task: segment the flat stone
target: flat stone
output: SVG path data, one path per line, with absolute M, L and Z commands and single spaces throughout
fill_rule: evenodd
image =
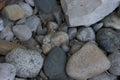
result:
M 76 26 L 84 25 L 88 26 L 93 24 L 99 21 L 109 14 L 118 7 L 119 3 L 120 0 L 110 0 L 112 1 L 108 0 L 91 0 L 89 3 L 89 0 L 60 0 L 61 2 L 62 7 L 64 12 L 66 16 L 66 19 L 69 24 L 71 27 Z
M 18 48 L 15 48 L 17 49 L 13 49 L 10 53 L 7 54 L 6 58 L 6 62 L 7 62 L 14 65 L 16 68 L 17 73 L 15 74 L 19 77 L 26 78 L 33 78 L 37 76 L 42 67 L 43 63 L 43 56 L 42 58 L 41 53 L 35 50 L 30 50 Z
M 87 43 L 78 51 L 71 56 L 67 63 L 66 70 L 67 74 L 74 79 L 79 80 L 85 80 L 89 78 L 91 78 L 99 74 L 100 74 L 110 68 L 111 65 L 109 60 L 107 58 L 102 50 L 100 49 L 94 44 L 90 42 Z
M 15 4 L 11 5 L 9 5 L 4 8 L 3 11 L 3 15 L 7 18 L 11 20 L 15 21 L 24 17 L 24 12 L 19 5 Z
M 12 64 L 6 63 L 0 63 L 0 79 L 3 80 L 14 80 L 16 73 L 16 69 Z
M 61 48 L 57 47 L 54 47 L 48 54 L 48 55 L 45 60 L 44 65 L 43 69 L 44 67 L 44 71 L 49 78 L 51 80 L 69 80 L 66 75 L 65 70 L 66 59 L 66 55 Z

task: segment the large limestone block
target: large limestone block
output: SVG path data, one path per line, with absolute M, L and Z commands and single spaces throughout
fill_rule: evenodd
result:
M 66 16 L 66 19 L 70 26 L 79 26 L 83 25 L 88 26 L 93 24 L 99 21 L 109 14 L 114 10 L 116 9 L 119 4 L 120 0 L 60 0 L 61 2 L 62 7 L 64 12 Z

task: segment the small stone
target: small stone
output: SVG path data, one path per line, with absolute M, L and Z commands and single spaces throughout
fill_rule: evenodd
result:
M 49 77 L 50 80 L 70 80 L 66 77 L 68 76 L 65 74 L 65 69 L 66 59 L 66 55 L 61 48 L 57 47 L 54 47 L 48 54 L 48 55 L 45 60 L 43 69 L 44 69 L 45 74 Z
M 111 66 L 109 70 L 109 72 L 113 74 L 113 75 L 120 76 L 120 52 L 118 53 L 114 53 L 110 55 L 108 56 L 110 57 L 108 57 L 112 65 Z
M 61 49 L 62 48 L 64 52 L 68 52 L 70 49 L 67 43 L 65 43 L 61 45 Z
M 1 31 L 0 35 L 0 39 L 3 39 L 9 41 L 13 40 L 14 35 L 10 27 L 8 26 L 7 26 Z
M 117 76 L 112 75 L 108 73 L 105 73 L 105 72 L 101 74 L 94 77 L 88 80 L 117 80 Z
M 78 40 L 83 41 L 90 41 L 95 40 L 95 34 L 92 28 L 88 27 L 83 28 L 85 27 L 83 27 L 79 29 L 76 37 L 77 37 Z
M 74 39 L 77 33 L 77 28 L 69 28 L 68 31 L 69 38 L 70 40 Z
M 45 0 L 33 0 L 35 1 L 35 5 L 43 12 L 47 13 L 51 13 L 51 12 L 55 11 L 56 5 L 57 7 L 57 1 L 55 0 L 49 0 L 51 1 Z M 46 5 L 47 5 L 47 6 L 46 7 Z
M 16 25 L 24 25 L 26 21 L 26 17 L 25 17 L 21 19 L 16 22 Z
M 4 28 L 4 24 L 2 19 L 0 17 L 0 30 L 1 32 Z
M 32 78 L 37 76 L 39 72 L 42 67 L 43 63 L 43 58 L 40 53 L 34 50 L 29 50 L 17 48 L 17 49 L 12 50 L 11 52 L 7 54 L 6 58 L 6 62 L 7 62 L 14 65 L 16 67 L 17 71 L 17 76 L 19 77 L 28 78 Z
M 40 20 L 41 19 L 36 16 L 29 16 L 31 17 L 27 18 L 26 23 L 27 26 L 28 24 L 28 28 L 29 27 L 31 31 L 35 31 L 36 33 L 37 28 L 39 25 L 40 24 L 41 24 Z
M 62 24 L 61 24 L 58 30 L 61 31 L 66 32 L 66 34 L 68 30 L 68 26 L 64 23 Z
M 36 36 L 35 38 L 40 45 L 42 45 L 44 36 L 42 35 L 38 35 L 40 36 Z
M 32 16 L 33 12 L 33 10 L 31 6 L 30 5 L 23 2 L 20 2 L 19 5 L 21 7 L 25 14 L 25 18 L 26 17 Z
M 3 15 L 9 19 L 15 21 L 24 17 L 24 12 L 19 5 L 15 4 L 11 5 L 9 5 L 5 7 L 3 11 Z
M 16 68 L 12 65 L 8 63 L 0 63 L 0 79 L 3 80 L 14 80 L 16 73 Z
M 119 39 L 120 32 L 112 29 L 113 28 L 103 28 L 99 30 L 96 35 L 97 43 L 98 41 L 99 46 L 101 46 L 101 49 L 102 47 L 105 51 L 109 52 L 113 52 L 116 51 L 120 49 L 120 37 Z
M 14 79 L 17 80 L 26 80 L 28 79 L 16 78 Z
M 13 27 L 13 29 L 14 35 L 22 41 L 26 41 L 30 39 L 32 37 L 32 33 L 28 26 L 26 25 L 17 25 Z
M 109 27 L 120 30 L 120 17 L 119 17 L 114 13 L 113 13 L 108 16 L 103 20 L 104 26 L 105 27 Z
M 59 27 L 57 23 L 53 22 L 48 22 L 47 26 L 48 30 L 48 34 L 49 33 L 53 31 L 57 30 L 58 26 Z
M 78 51 L 73 54 L 70 58 L 67 63 L 66 70 L 67 74 L 74 79 L 79 80 L 85 80 L 93 77 L 99 74 L 100 74 L 110 68 L 111 65 L 109 60 L 107 58 L 102 50 L 100 49 L 94 44 L 90 42 L 87 43 Z
M 45 35 L 47 36 L 44 36 L 43 40 L 43 44 L 46 44 L 51 42 L 51 36 L 49 35 Z
M 73 1 L 69 0 L 60 0 L 62 8 L 63 8 L 63 12 L 65 13 L 66 20 L 70 26 L 74 27 L 77 26 L 83 26 L 81 25 L 89 26 L 101 20 L 106 16 L 110 14 L 112 12 L 117 8 L 119 4 L 119 0 L 110 0 L 112 1 L 108 0 L 91 0 L 89 3 L 89 0 L 71 0 Z
M 43 44 L 42 46 L 42 50 L 44 54 L 46 54 L 51 50 L 52 46 L 51 44 Z
M 54 36 L 53 36 L 51 40 L 56 46 L 60 46 L 62 44 L 68 41 L 69 39 L 68 34 L 64 32 L 56 32 Z
M 102 23 L 98 23 L 93 26 L 94 31 L 96 32 L 102 28 L 103 27 L 103 23 L 101 22 Z
M 25 0 L 26 3 L 32 6 L 35 6 L 34 0 Z

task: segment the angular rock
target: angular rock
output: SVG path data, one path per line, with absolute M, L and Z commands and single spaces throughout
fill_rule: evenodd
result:
M 64 43 L 68 41 L 69 39 L 68 35 L 66 34 L 68 33 L 62 32 L 56 32 L 54 36 L 51 40 L 56 46 L 59 46 Z
M 64 12 L 66 16 L 66 19 L 69 24 L 69 25 L 73 27 L 74 26 L 86 25 L 87 26 L 91 25 L 99 21 L 109 14 L 118 7 L 119 3 L 120 0 L 110 0 L 112 1 L 108 0 L 91 0 L 89 3 L 89 0 L 60 0 L 61 2 L 62 7 Z
M 105 72 L 101 74 L 94 77 L 88 80 L 117 80 L 117 76 L 112 75 L 108 73 L 105 73 Z
M 57 47 L 54 47 L 48 54 L 48 55 L 45 60 L 44 67 L 44 71 L 49 78 L 51 80 L 69 80 L 66 75 L 65 70 L 66 59 L 66 55 L 61 48 Z
M 119 38 L 120 32 L 116 30 L 114 30 L 111 28 L 103 28 L 99 30 L 96 35 L 96 38 L 99 45 L 101 47 L 106 51 L 108 52 L 112 52 L 116 51 L 120 49 L 120 36 Z
M 32 32 L 31 31 L 27 25 L 15 25 L 13 28 L 14 35 L 19 39 L 21 40 L 19 41 L 25 41 L 29 40 L 32 36 Z
M 15 21 L 24 17 L 24 12 L 19 5 L 15 4 L 11 5 L 9 5 L 4 8 L 3 11 L 3 15 L 7 18 L 11 20 Z
M 94 30 L 90 27 L 84 27 L 86 28 L 83 27 L 79 29 L 76 36 L 78 40 L 83 41 L 91 41 L 95 40 L 95 34 Z
M 68 61 L 66 68 L 67 74 L 74 79 L 79 80 L 85 80 L 89 78 L 91 78 L 105 71 L 110 68 L 110 64 L 111 65 L 109 60 L 107 58 L 102 50 L 98 48 L 95 44 L 89 42 L 87 43 L 78 51 L 72 55 Z
M 43 63 L 43 58 L 40 53 L 34 50 L 29 50 L 18 48 L 11 51 L 11 52 L 7 54 L 6 58 L 6 62 L 7 62 L 14 65 L 15 66 L 17 71 L 16 75 L 19 77 L 28 78 L 32 78 L 37 76 L 39 72 L 42 67 Z
M 33 15 L 33 11 L 32 7 L 28 4 L 23 2 L 20 2 L 19 5 L 21 7 L 25 14 L 25 17 L 28 17 Z
M 3 80 L 14 80 L 16 73 L 16 68 L 12 65 L 8 63 L 0 63 L 0 79 Z

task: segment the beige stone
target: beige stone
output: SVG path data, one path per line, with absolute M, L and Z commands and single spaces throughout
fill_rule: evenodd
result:
M 47 43 L 49 44 L 43 44 L 42 46 L 42 50 L 44 54 L 46 54 L 50 51 L 52 47 L 51 44 Z
M 3 15 L 7 18 L 14 21 L 20 19 L 24 17 L 24 12 L 19 5 L 15 4 L 11 5 L 9 5 L 4 8 L 3 11 Z
M 95 76 L 105 71 L 110 68 L 111 64 L 109 60 L 107 58 L 102 50 L 98 48 L 95 44 L 89 42 L 85 44 L 79 51 L 72 55 L 70 59 L 68 61 L 66 69 L 68 75 L 73 78 L 77 80 L 84 80 Z

